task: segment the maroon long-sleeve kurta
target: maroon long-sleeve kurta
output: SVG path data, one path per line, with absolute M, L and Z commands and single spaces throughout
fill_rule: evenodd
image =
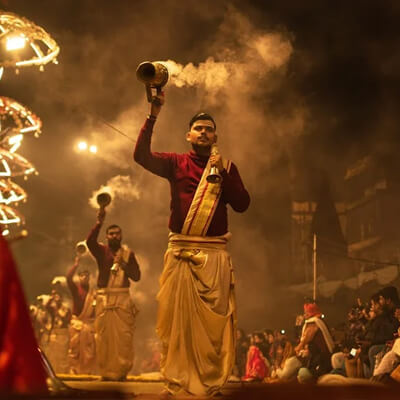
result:
M 99 289 L 107 287 L 110 274 L 110 270 L 114 262 L 115 253 L 111 250 L 109 246 L 102 244 L 97 241 L 101 225 L 99 222 L 93 228 L 89 234 L 86 241 L 89 250 L 95 258 L 97 262 L 99 272 L 97 285 Z M 140 269 L 135 256 L 133 252 L 131 251 L 128 262 L 123 268 L 125 273 L 124 279 L 122 287 L 129 287 L 129 278 L 135 281 L 140 281 Z
M 134 153 L 134 160 L 151 172 L 169 180 L 171 192 L 171 213 L 169 227 L 172 232 L 180 233 L 205 167 L 209 157 L 198 156 L 193 150 L 184 154 L 151 152 L 151 143 L 154 121 L 147 119 L 139 134 Z M 222 194 L 206 236 L 217 236 L 225 234 L 228 230 L 227 209 L 227 203 L 237 212 L 244 212 L 250 204 L 250 197 L 243 184 L 236 166 L 232 163 L 229 173 L 224 169 L 221 173 L 223 178 L 222 185 Z
M 73 304 L 72 313 L 78 317 L 81 313 L 88 293 L 89 287 L 85 287 L 80 284 L 73 281 L 73 277 L 80 263 L 75 263 L 67 272 L 66 276 L 67 284 L 70 290 L 72 296 Z

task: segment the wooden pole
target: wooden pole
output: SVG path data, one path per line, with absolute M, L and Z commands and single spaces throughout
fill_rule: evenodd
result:
M 316 301 L 317 297 L 317 238 L 315 232 L 313 235 L 313 300 Z

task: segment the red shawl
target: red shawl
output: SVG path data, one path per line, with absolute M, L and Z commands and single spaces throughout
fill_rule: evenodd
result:
M 5 240 L 0 233 L 0 392 L 38 393 L 47 391 L 46 376 L 41 360 L 33 330 L 22 287 L 16 267 L 11 253 Z

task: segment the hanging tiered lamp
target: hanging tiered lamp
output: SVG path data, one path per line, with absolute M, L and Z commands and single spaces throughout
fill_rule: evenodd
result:
M 9 179 L 0 179 L 0 205 L 10 205 L 12 202 L 16 207 L 20 201 L 24 202 L 27 197 L 26 193 L 20 186 L 13 182 Z
M 26 179 L 28 175 L 37 172 L 31 163 L 23 157 L 16 153 L 25 135 L 32 134 L 38 138 L 42 125 L 41 120 L 33 113 L 20 103 L 10 98 L 0 96 L 0 231 L 5 236 L 9 235 L 13 227 L 24 224 L 24 217 L 13 207 L 26 200 L 27 194 L 23 189 L 11 180 L 11 178 L 22 176 Z M 14 69 L 17 73 L 20 67 L 37 66 L 42 70 L 44 65 L 50 62 L 57 63 L 57 56 L 60 50 L 54 39 L 42 28 L 25 18 L 9 12 L 0 11 L 0 80 L 5 68 Z
M 50 62 L 58 63 L 56 58 L 60 51 L 59 47 L 55 41 L 45 30 L 27 19 L 19 16 L 13 13 L 0 11 L 0 67 L 8 68 L 9 67 L 17 69 L 23 67 L 35 65 L 43 69 L 44 65 Z
M 11 98 L 0 96 L 0 146 L 5 149 L 13 153 L 18 149 L 25 134 L 32 134 L 36 137 L 38 137 L 40 133 L 42 125 L 41 121 L 37 116 L 24 106 Z

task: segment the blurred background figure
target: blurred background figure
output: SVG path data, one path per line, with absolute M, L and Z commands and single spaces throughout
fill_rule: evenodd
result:
M 238 328 L 236 331 L 236 351 L 235 364 L 234 368 L 233 375 L 240 378 L 245 375 L 247 357 L 247 353 L 249 348 L 249 341 L 244 332 L 243 329 Z
M 51 323 L 50 316 L 47 310 L 46 306 L 51 296 L 44 294 L 37 296 L 35 303 L 30 306 L 30 314 L 33 327 L 36 339 L 39 345 L 44 352 L 49 340 L 49 336 L 51 328 Z
M 264 334 L 261 332 L 256 332 L 251 335 L 250 340 L 250 346 L 247 355 L 246 369 L 245 374 L 242 379 L 244 381 L 262 381 L 268 376 L 269 372 L 270 364 L 269 362 L 263 353 L 263 348 L 265 352 L 265 343 Z
M 50 315 L 51 327 L 49 334 L 49 338 L 45 353 L 56 373 L 68 373 L 69 371 L 68 351 L 69 347 L 69 333 L 68 329 L 71 318 L 71 311 L 67 304 L 63 302 L 63 299 L 61 295 L 57 290 L 53 289 L 48 303 L 46 307 L 49 314 Z
M 72 316 L 69 328 L 69 335 L 70 337 L 68 354 L 70 363 L 70 372 L 73 374 L 94 374 L 96 369 L 96 352 L 94 323 L 95 313 L 95 288 L 90 286 L 90 272 L 88 268 L 82 267 L 78 270 L 80 263 L 80 254 L 75 257 L 74 265 L 68 271 L 66 275 L 67 279 L 67 284 L 72 296 Z M 77 270 L 78 280 L 74 280 Z
M 160 372 L 160 361 L 161 357 L 160 344 L 158 340 L 154 338 L 151 338 L 146 340 L 146 346 L 148 351 L 149 357 L 143 360 L 141 364 L 141 373 Z

